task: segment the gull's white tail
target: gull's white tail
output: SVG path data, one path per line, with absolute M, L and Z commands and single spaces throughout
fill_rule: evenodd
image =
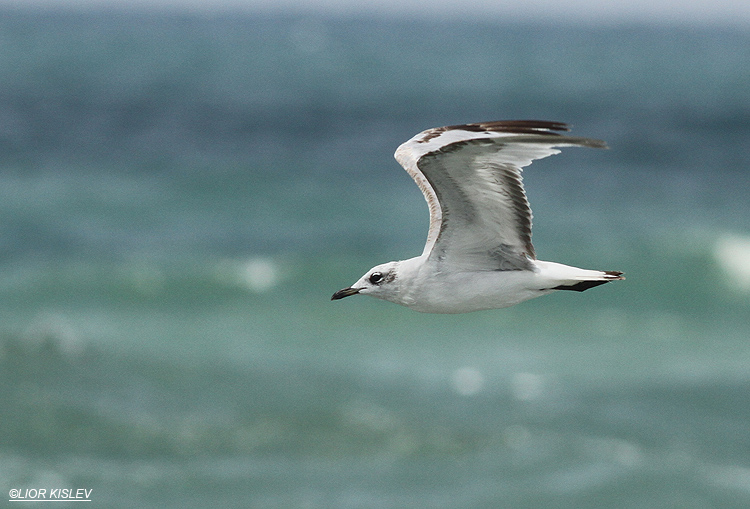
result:
M 603 271 L 582 269 L 557 263 L 537 260 L 535 263 L 539 270 L 539 280 L 544 282 L 548 289 L 577 291 L 581 292 L 594 287 L 616 280 L 621 280 L 625 279 L 622 272 L 616 271 Z

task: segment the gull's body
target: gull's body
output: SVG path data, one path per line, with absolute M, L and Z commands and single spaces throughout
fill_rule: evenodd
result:
M 421 255 L 407 260 L 391 262 L 374 267 L 352 286 L 336 292 L 331 299 L 338 299 L 355 294 L 365 294 L 406 306 L 417 311 L 437 313 L 457 313 L 506 307 L 559 290 L 581 291 L 614 280 L 623 279 L 620 272 L 589 270 L 537 260 L 531 240 L 531 212 L 522 183 L 521 169 L 535 160 L 559 153 L 556 147 L 568 146 L 607 147 L 602 141 L 561 135 L 554 131 L 568 130 L 564 124 L 540 121 L 501 121 L 436 128 L 422 132 L 400 146 L 394 155 L 421 189 L 430 208 L 430 225 L 426 245 Z

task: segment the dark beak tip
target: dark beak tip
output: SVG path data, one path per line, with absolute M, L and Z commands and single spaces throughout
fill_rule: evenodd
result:
M 337 300 L 359 293 L 360 289 L 358 288 L 345 288 L 336 292 L 332 295 L 331 300 Z

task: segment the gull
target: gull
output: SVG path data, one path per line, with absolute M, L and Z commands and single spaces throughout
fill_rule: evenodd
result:
M 566 124 L 548 121 L 516 120 L 446 126 L 423 131 L 398 147 L 394 155 L 422 191 L 429 207 L 430 223 L 426 244 L 420 256 L 375 266 L 350 287 L 337 291 L 330 300 L 336 300 L 356 294 L 368 295 L 427 313 L 460 313 L 509 307 L 530 299 L 562 290 L 582 291 L 611 281 L 624 279 L 620 271 L 588 270 L 537 259 L 531 239 L 532 214 L 522 182 L 522 169 L 534 161 L 560 152 L 556 147 L 575 146 L 606 148 L 604 141 L 559 134 L 569 130 Z

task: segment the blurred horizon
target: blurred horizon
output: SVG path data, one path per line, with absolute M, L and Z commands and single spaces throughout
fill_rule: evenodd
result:
M 497 22 L 515 22 L 616 25 L 629 24 L 707 26 L 730 26 L 747 28 L 750 24 L 750 3 L 736 0 L 722 0 L 711 2 L 696 0 L 681 2 L 666 0 L 605 3 L 589 0 L 576 0 L 563 3 L 552 3 L 540 0 L 517 2 L 499 0 L 492 2 L 480 1 L 462 2 L 454 0 L 377 0 L 364 3 L 353 0 L 315 0 L 303 3 L 292 0 L 136 0 L 127 2 L 120 0 L 0 0 L 0 8 L 10 8 L 22 10 L 43 10 L 77 11 L 100 10 L 210 14 L 263 14 L 346 17 L 351 16 L 374 16 L 380 18 L 478 20 Z

